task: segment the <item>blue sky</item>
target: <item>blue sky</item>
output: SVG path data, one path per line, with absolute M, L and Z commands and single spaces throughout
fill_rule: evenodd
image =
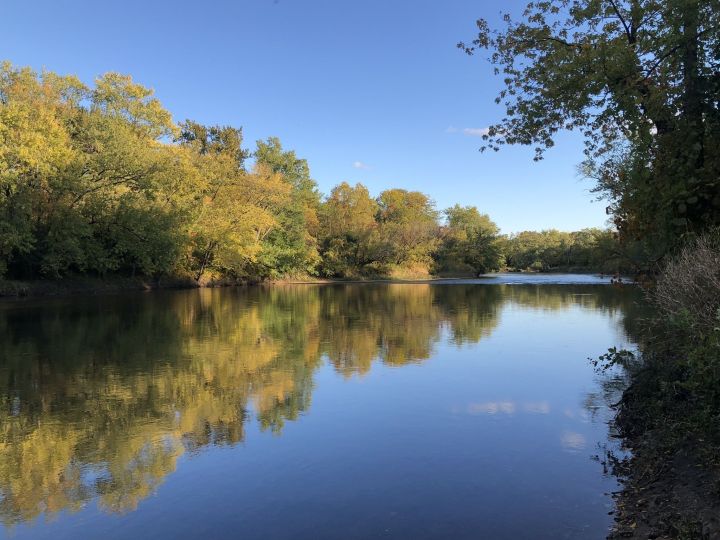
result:
M 374 195 L 391 186 L 419 190 L 429 194 L 441 209 L 458 202 L 490 214 L 504 232 L 548 228 L 568 230 L 605 225 L 604 203 L 593 202 L 592 183 L 577 176 L 576 167 L 582 156 L 582 142 L 576 135 L 562 134 L 543 162 L 533 162 L 532 148 L 507 148 L 498 153 L 478 153 L 481 139 L 474 134 L 502 116 L 503 110 L 493 102 L 501 84 L 482 57 L 466 57 L 454 44 L 473 39 L 478 16 L 498 22 L 500 9 L 518 13 L 523 3 L 517 0 L 351 0 L 137 1 L 4 0 L 0 28 L 0 57 L 16 64 L 75 74 L 87 82 L 105 71 L 119 71 L 152 88 L 178 121 L 188 118 L 204 123 L 243 126 L 247 146 L 253 147 L 256 139 L 275 136 L 309 162 L 313 176 L 325 194 L 339 181 L 364 182 Z

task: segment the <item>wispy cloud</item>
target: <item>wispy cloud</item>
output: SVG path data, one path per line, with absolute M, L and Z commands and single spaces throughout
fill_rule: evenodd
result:
M 353 168 L 360 169 L 369 169 L 369 165 L 361 161 L 356 161 L 352 163 Z
M 464 128 L 462 133 L 468 136 L 472 136 L 481 137 L 489 134 L 489 128 L 486 127 L 482 128 Z
M 487 127 L 478 128 L 472 127 L 466 127 L 461 129 L 451 125 L 445 129 L 445 133 L 451 134 L 459 132 L 467 136 L 477 137 L 481 137 L 485 136 L 489 134 L 489 128 Z

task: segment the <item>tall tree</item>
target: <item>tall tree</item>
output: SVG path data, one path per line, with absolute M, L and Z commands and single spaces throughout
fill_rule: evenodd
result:
M 351 186 L 345 181 L 334 188 L 322 206 L 320 216 L 320 231 L 322 259 L 322 270 L 325 275 L 345 277 L 363 272 L 365 266 L 376 261 L 372 248 L 372 242 L 377 229 L 375 218 L 377 210 L 377 202 L 371 198 L 368 189 L 362 184 Z
M 498 270 L 504 262 L 499 241 L 499 229 L 487 214 L 482 214 L 473 206 L 462 207 L 458 204 L 444 211 L 447 224 L 442 233 L 442 244 L 436 256 L 437 263 L 441 268 L 447 270 L 469 270 L 475 273 L 482 273 Z
M 402 189 L 389 189 L 381 193 L 377 199 L 378 205 L 377 220 L 379 225 L 381 239 L 380 256 L 393 264 L 399 265 L 416 263 L 422 265 L 429 265 L 431 254 L 438 245 L 438 213 L 435 209 L 433 201 L 425 194 L 415 191 L 409 191 Z
M 484 20 L 478 20 L 479 35 L 469 44 L 459 44 L 469 55 L 486 48 L 497 74 L 502 74 L 505 87 L 496 99 L 506 107 L 506 117 L 489 128 L 485 148 L 498 149 L 505 144 L 534 145 L 538 160 L 553 143 L 558 130 L 579 130 L 585 135 L 587 160 L 582 168 L 587 175 L 597 179 L 597 190 L 610 201 L 608 209 L 625 240 L 643 239 L 652 257 L 657 257 L 703 229 L 720 223 L 720 128 L 720 0 L 547 0 L 528 3 L 519 21 L 505 14 L 505 27 L 496 31 Z
M 173 150 L 161 141 L 175 130 L 169 115 L 152 96 L 152 91 L 135 83 L 128 77 L 110 73 L 97 79 L 94 91 L 83 85 L 77 79 L 48 73 L 37 74 L 28 69 L 17 69 L 5 62 L 0 68 L 0 219 L 2 265 L 14 277 L 60 276 L 71 271 L 101 273 L 139 267 L 146 275 L 170 270 L 177 252 L 177 213 L 168 198 L 175 176 L 172 172 Z
M 258 163 L 266 165 L 281 176 L 291 188 L 291 203 L 283 208 L 278 218 L 280 226 L 273 231 L 266 239 L 265 264 L 276 273 L 285 274 L 297 272 L 314 274 L 319 260 L 317 244 L 318 224 L 318 212 L 320 197 L 315 181 L 311 177 L 307 161 L 297 157 L 294 151 L 285 151 L 277 137 L 271 137 L 264 141 L 258 141 L 255 156 Z
M 210 270 L 235 277 L 257 276 L 266 238 L 279 226 L 279 215 L 290 200 L 290 187 L 279 174 L 266 165 L 259 163 L 251 173 L 244 169 L 244 161 L 248 154 L 242 148 L 242 133 L 240 129 L 216 126 L 208 127 L 192 122 L 186 122 L 182 127 L 180 142 L 193 153 L 193 162 L 196 166 L 198 179 L 195 184 L 198 188 L 189 233 L 190 239 L 189 266 L 196 280 L 200 280 L 206 271 Z

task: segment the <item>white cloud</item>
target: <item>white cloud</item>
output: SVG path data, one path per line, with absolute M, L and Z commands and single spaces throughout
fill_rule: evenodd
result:
M 446 128 L 445 132 L 448 133 L 455 133 L 459 130 L 457 128 L 453 126 L 450 126 Z
M 368 169 L 369 167 L 368 165 L 360 161 L 356 161 L 352 163 L 353 168 L 360 169 Z
M 463 134 L 470 136 L 472 136 L 481 137 L 489 134 L 489 128 L 485 127 L 486 128 L 464 128 L 463 130 Z

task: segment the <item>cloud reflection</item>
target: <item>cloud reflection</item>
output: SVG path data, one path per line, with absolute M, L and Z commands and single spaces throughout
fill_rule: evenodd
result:
M 550 405 L 547 401 L 527 402 L 518 403 L 514 401 L 488 401 L 488 402 L 469 403 L 465 409 L 467 414 L 474 415 L 484 414 L 493 415 L 502 414 L 511 415 L 518 411 L 520 411 L 531 414 L 549 414 L 551 409 Z
M 561 437 L 561 444 L 566 450 L 575 451 L 583 450 L 586 446 L 586 440 L 585 436 L 579 433 L 570 431 L 564 431 Z

